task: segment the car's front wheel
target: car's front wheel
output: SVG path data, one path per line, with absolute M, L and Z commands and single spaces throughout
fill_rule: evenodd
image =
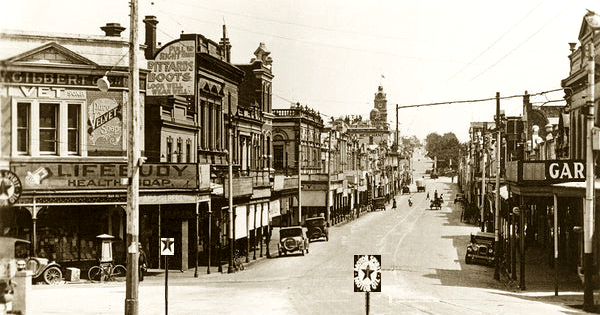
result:
M 62 274 L 61 270 L 57 267 L 53 266 L 48 268 L 43 272 L 43 277 L 44 281 L 48 284 L 55 284 L 61 281 L 62 279 Z
M 465 263 L 467 264 L 471 264 L 472 260 L 472 258 L 467 255 L 465 257 Z

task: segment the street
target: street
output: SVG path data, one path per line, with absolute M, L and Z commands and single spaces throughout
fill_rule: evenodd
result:
M 555 314 L 576 313 L 577 310 L 529 299 L 510 291 L 503 283 L 493 280 L 493 268 L 480 265 L 465 265 L 464 260 L 465 248 L 471 232 L 476 232 L 478 228 L 460 222 L 460 206 L 452 202 L 458 186 L 445 176 L 433 181 L 424 175 L 424 170 L 432 165 L 430 160 L 416 156 L 414 160 L 415 178 L 426 177 L 426 190 L 432 197 L 435 190 L 444 195 L 445 201 L 441 210 L 430 210 L 425 192 L 416 193 L 414 183 L 411 187 L 414 203 L 412 207 L 407 204 L 408 195 L 397 195 L 398 209 L 394 210 L 388 205 L 387 210 L 362 214 L 358 219 L 330 228 L 329 242 L 317 241 L 310 244 L 310 253 L 305 256 L 295 255 L 265 259 L 254 263 L 244 270 L 233 274 L 205 273 L 205 266 L 198 278 L 193 278 L 193 273 L 174 271 L 169 272 L 169 314 L 365 314 L 365 293 L 353 293 L 353 254 L 378 254 L 382 256 L 382 293 L 370 293 L 370 314 Z M 35 285 L 32 294 L 32 314 L 124 314 L 125 282 L 100 284 Z M 164 275 L 147 277 L 140 285 L 139 298 L 140 314 L 164 314 Z

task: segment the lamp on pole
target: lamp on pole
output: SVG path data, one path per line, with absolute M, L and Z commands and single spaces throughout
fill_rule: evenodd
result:
M 600 29 L 600 17 L 592 11 L 589 11 L 585 16 L 585 20 L 592 30 L 592 38 L 587 48 L 588 68 L 588 81 L 589 95 L 586 102 L 587 113 L 586 118 L 586 191 L 584 214 L 584 227 L 583 231 L 584 237 L 584 259 L 583 263 L 584 273 L 584 292 L 583 311 L 592 311 L 594 306 L 593 286 L 592 281 L 593 269 L 593 264 L 592 243 L 594 230 L 594 156 L 592 146 L 592 129 L 594 128 L 595 108 L 595 56 L 594 37 L 596 31 Z
M 139 124 L 140 111 L 139 88 L 139 76 L 137 52 L 139 50 L 138 37 L 138 0 L 130 0 L 130 30 L 129 53 L 129 70 L 130 80 L 129 87 L 128 116 L 127 128 L 128 132 L 127 167 L 128 182 L 127 191 L 127 238 L 128 242 L 127 249 L 127 265 L 126 284 L 125 315 L 137 315 L 139 310 L 138 291 L 139 287 L 138 260 L 139 252 L 138 248 L 139 234 L 139 168 L 142 161 L 140 154 L 139 137 Z

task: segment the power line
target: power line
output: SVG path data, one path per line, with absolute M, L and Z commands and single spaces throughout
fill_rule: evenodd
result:
M 411 108 L 418 107 L 430 106 L 443 105 L 460 104 L 465 103 L 471 103 L 489 101 L 496 100 L 495 96 L 490 98 L 478 99 L 465 100 L 449 101 L 432 103 L 420 104 L 401 106 L 396 106 L 397 109 Z M 561 87 L 560 89 L 556 89 L 529 94 L 523 94 L 501 97 L 499 99 L 507 99 L 528 96 L 535 96 L 558 91 L 563 90 Z
M 196 4 L 187 3 L 180 1 L 171 0 L 169 3 L 177 3 L 202 9 L 215 12 L 223 13 L 231 15 L 249 18 L 257 20 L 265 21 L 287 25 L 297 26 L 325 31 L 341 33 L 353 35 L 358 35 L 368 37 L 375 37 L 395 40 L 399 40 L 415 42 L 426 43 L 434 43 L 429 41 L 393 36 L 389 36 L 378 34 L 364 33 L 358 32 L 353 32 L 343 29 L 330 28 L 326 27 L 312 25 L 288 21 L 273 19 L 265 17 L 259 17 L 247 14 L 215 9 L 214 9 Z
M 483 71 L 471 79 L 471 81 L 472 81 L 480 76 L 499 63 L 515 51 L 532 38 L 543 29 L 566 11 L 569 7 L 575 3 L 575 1 L 572 1 L 572 2 L 551 19 L 539 29 L 509 52 L 493 64 L 491 65 Z
M 533 12 L 543 3 L 547 0 L 543 0 L 539 3 L 522 18 L 508 30 L 504 33 L 495 41 L 484 50 L 467 64 L 464 66 L 457 72 L 448 79 L 445 81 L 447 82 L 449 81 L 468 67 L 478 59 L 490 49 L 510 32 L 523 21 Z
M 464 61 L 458 60 L 435 58 L 431 57 L 413 56 L 396 53 L 388 51 L 380 51 L 369 49 L 350 47 L 306 40 L 278 35 L 261 32 L 233 25 L 228 25 L 228 27 L 244 31 L 250 33 L 262 35 L 286 40 L 301 43 L 309 44 L 315 46 L 327 47 L 371 54 L 395 56 L 410 59 L 422 60 L 427 61 L 427 60 L 439 62 L 454 63 L 464 63 Z M 173 15 L 209 25 L 213 25 L 215 24 L 195 17 L 178 14 L 173 14 Z M 158 8 L 157 10 L 166 14 L 172 14 Z

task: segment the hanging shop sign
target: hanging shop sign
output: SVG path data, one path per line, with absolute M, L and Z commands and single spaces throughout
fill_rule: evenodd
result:
M 62 189 L 66 190 L 89 189 L 97 190 L 127 188 L 127 163 L 15 163 L 11 166 L 14 173 L 21 178 L 24 178 L 23 185 L 23 190 L 55 190 Z M 147 163 L 140 167 L 140 188 L 173 189 L 193 189 L 198 187 L 198 176 L 197 165 L 192 163 L 174 164 L 169 163 L 151 164 Z
M 156 55 L 155 60 L 148 60 L 148 68 L 152 72 L 147 75 L 148 96 L 188 95 L 194 95 L 195 46 L 195 40 L 176 40 L 165 45 Z

